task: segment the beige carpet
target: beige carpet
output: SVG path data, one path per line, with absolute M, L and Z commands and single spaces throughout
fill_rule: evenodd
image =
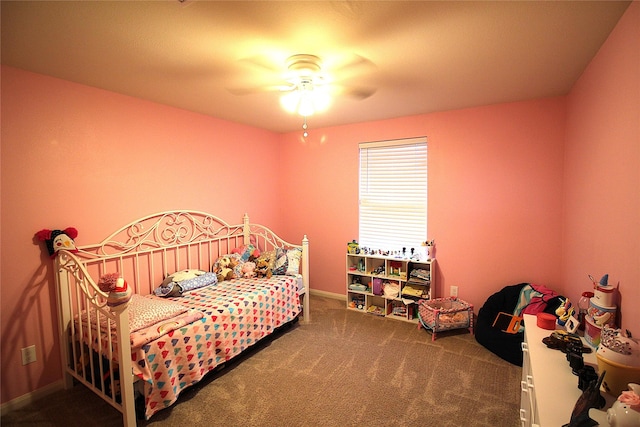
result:
M 156 414 L 148 421 L 139 421 L 138 425 L 161 426 L 416 426 L 468 426 L 515 427 L 519 425 L 520 368 L 503 361 L 479 345 L 466 329 L 444 333 L 433 343 L 430 333 L 411 324 L 346 310 L 342 301 L 314 296 L 311 300 L 313 322 L 295 326 L 268 343 L 259 346 L 246 357 L 184 392 L 175 405 Z M 58 392 L 42 401 L 6 415 L 1 421 L 2 426 L 111 426 L 122 425 L 119 413 L 80 385 L 71 390 Z

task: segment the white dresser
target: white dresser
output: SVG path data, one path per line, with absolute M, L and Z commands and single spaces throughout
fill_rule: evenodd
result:
M 536 324 L 536 316 L 524 314 L 525 328 L 525 339 L 523 345 L 523 365 L 521 389 L 521 402 L 520 417 L 522 426 L 551 427 L 558 427 L 564 424 L 569 423 L 574 406 L 582 392 L 578 387 L 578 377 L 573 375 L 565 354 L 560 351 L 547 348 L 542 339 L 550 335 L 552 331 L 539 328 Z M 608 405 L 602 410 L 590 410 L 590 416 L 602 426 L 608 426 L 606 419 L 606 408 L 611 406 L 615 398 L 603 393 Z M 598 371 L 595 352 L 583 355 L 585 364 L 593 366 Z

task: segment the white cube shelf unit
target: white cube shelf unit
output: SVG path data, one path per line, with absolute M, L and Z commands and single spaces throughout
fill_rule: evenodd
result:
M 356 254 L 347 253 L 346 261 L 347 308 L 356 311 L 416 323 L 418 322 L 417 305 L 420 300 L 435 298 L 432 285 L 435 281 L 435 259 L 415 260 L 378 255 Z

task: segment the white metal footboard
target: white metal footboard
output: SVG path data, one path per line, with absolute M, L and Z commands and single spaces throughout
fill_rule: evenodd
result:
M 150 294 L 167 275 L 186 268 L 210 271 L 213 262 L 220 256 L 243 244 L 252 243 L 262 250 L 277 248 L 300 248 L 302 252 L 301 268 L 302 282 L 303 322 L 309 322 L 309 263 L 308 240 L 305 235 L 300 246 L 283 240 L 267 227 L 250 223 L 246 214 L 241 225 L 230 225 L 216 217 L 202 212 L 172 211 L 152 215 L 133 222 L 114 233 L 99 244 L 79 247 L 77 252 L 59 251 L 55 263 L 59 330 L 65 387 L 71 387 L 74 379 L 84 384 L 122 413 L 125 426 L 136 426 L 134 386 L 135 378 L 132 374 L 131 347 L 127 304 L 112 308 L 106 305 L 106 294 L 96 286 L 101 276 L 107 273 L 119 273 L 137 294 Z M 86 322 L 81 321 L 83 313 L 93 313 L 85 316 Z M 115 333 L 110 333 L 113 326 Z
M 130 337 L 127 303 L 111 309 L 106 306 L 106 294 L 101 291 L 81 260 L 73 254 L 62 250 L 56 259 L 57 274 L 56 279 L 61 355 L 63 363 L 65 388 L 71 388 L 73 378 L 79 381 L 99 395 L 122 413 L 125 426 L 136 426 L 136 417 L 134 399 L 134 378 L 132 374 Z M 82 312 L 93 312 L 96 316 L 88 316 L 87 324 L 79 320 Z M 113 324 L 116 329 L 116 337 L 126 337 L 115 342 L 109 330 Z M 84 336 L 91 343 L 97 340 L 98 348 L 84 345 Z M 107 337 L 107 345 L 103 353 L 101 344 L 103 335 Z M 106 332 L 102 326 L 104 322 L 107 326 Z M 118 376 L 119 387 L 115 381 Z

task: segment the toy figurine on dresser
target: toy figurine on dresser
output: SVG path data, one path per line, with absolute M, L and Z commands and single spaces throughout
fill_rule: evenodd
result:
M 640 384 L 628 383 L 629 391 L 623 391 L 611 408 L 607 410 L 607 421 L 611 427 L 636 427 L 640 426 Z
M 604 274 L 598 283 L 590 274 L 589 277 L 593 284 L 593 295 L 589 300 L 589 306 L 584 319 L 585 327 L 585 339 L 593 348 L 598 347 L 603 326 L 615 327 L 616 315 L 617 314 L 616 295 L 617 286 L 615 287 L 608 284 L 608 274 Z

